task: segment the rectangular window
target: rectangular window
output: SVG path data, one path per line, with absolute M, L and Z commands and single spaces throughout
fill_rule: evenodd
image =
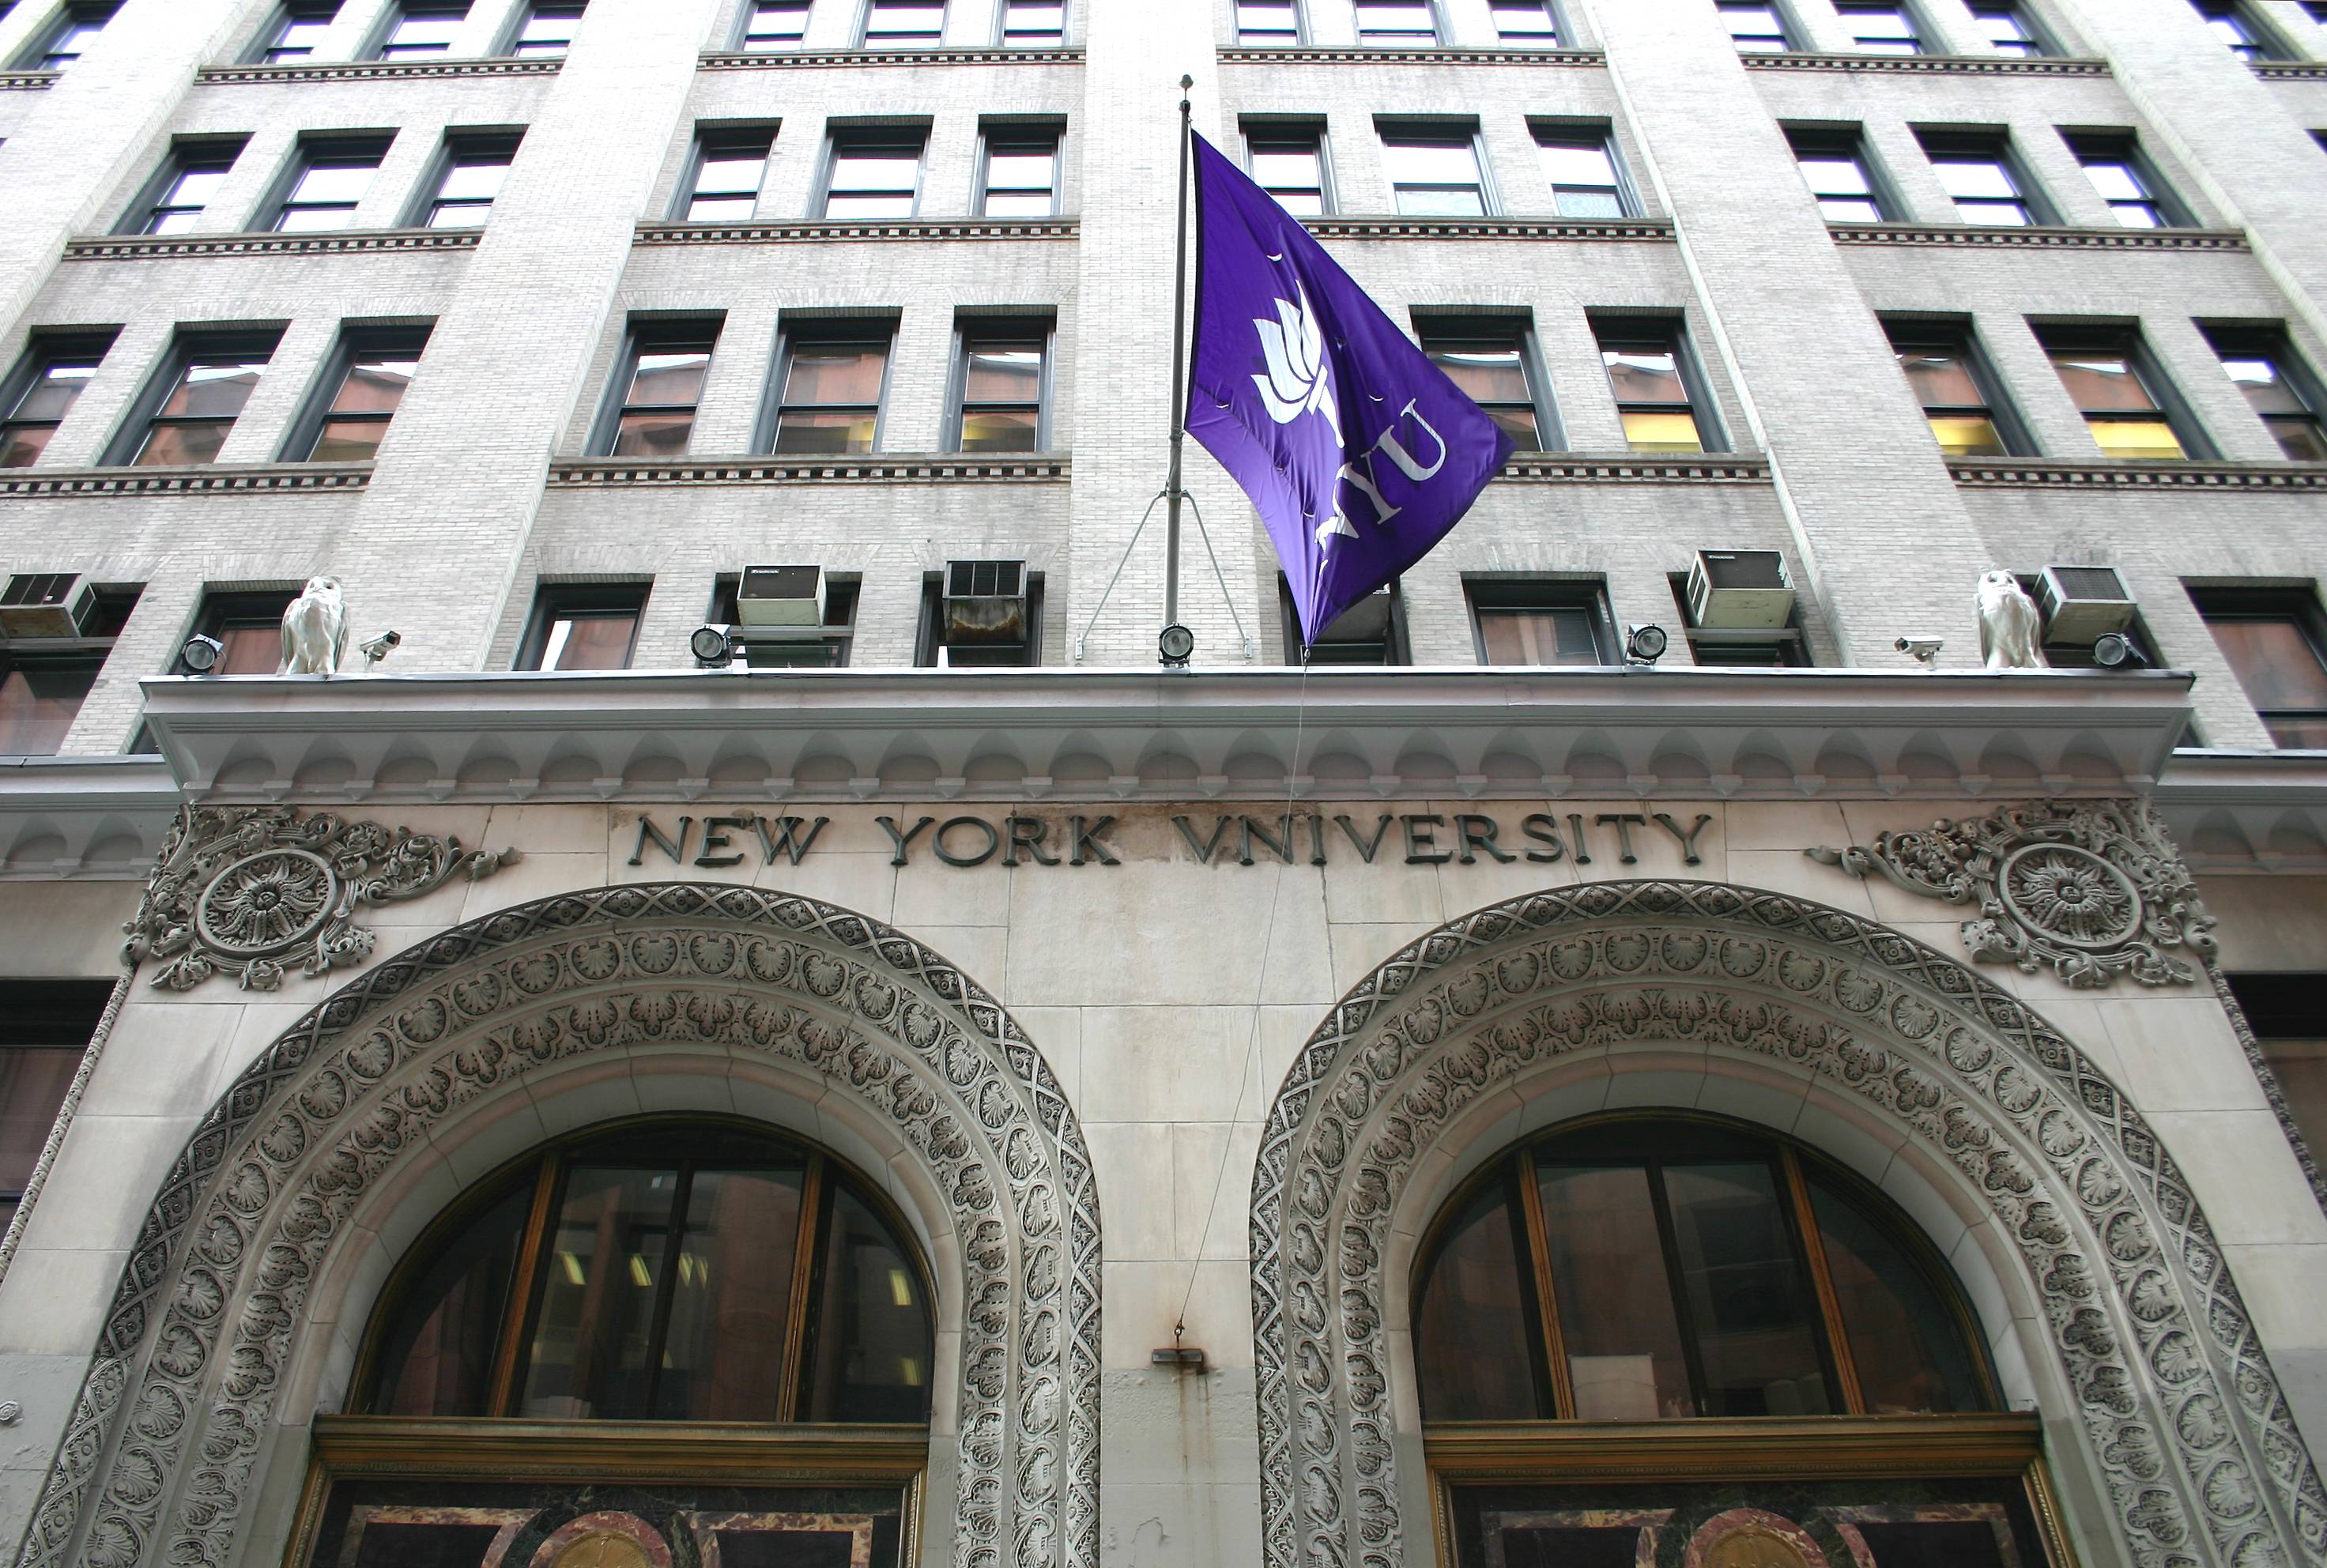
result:
M 0 756 L 52 755 L 60 750 L 102 666 L 102 658 L 84 655 L 38 656 L 18 649 L 0 649 Z M 8 1053 L 0 1050 L 0 1073 L 5 1073 Z
M 263 378 L 280 333 L 257 335 L 192 333 L 182 335 L 144 401 L 152 411 L 130 427 L 135 444 L 126 461 L 136 466 L 204 464 L 215 462 L 246 403 Z
M 522 23 L 509 51 L 519 58 L 561 58 L 568 53 L 581 24 L 586 5 L 564 0 L 536 0 L 525 9 Z
M 110 986 L 106 981 L 14 981 L 0 983 L 0 1233 L 4 1233 L 14 1220 L 88 1045 L 109 1001 Z
M 427 327 L 384 329 L 352 329 L 347 331 L 324 378 L 330 397 L 305 422 L 285 455 L 288 461 L 346 462 L 372 461 L 416 369 L 431 331 Z
M 1544 416 L 1537 356 L 1528 322 L 1512 317 L 1452 318 L 1433 316 L 1417 322 L 1418 334 L 1425 355 L 1510 436 L 1517 451 L 1543 451 L 1551 422 Z
M 276 11 L 249 57 L 251 62 L 273 64 L 303 62 L 310 59 L 338 14 L 341 0 L 292 0 Z
M 601 456 L 671 458 L 684 456 L 722 322 L 715 320 L 633 322 L 616 374 L 619 399 L 611 409 L 599 447 Z
M 1986 226 L 2030 226 L 2048 220 L 2031 199 L 2004 134 L 1918 132 L 1939 181 L 1953 201 L 1965 224 Z
M 1975 23 L 1994 52 L 2010 57 L 2033 58 L 2056 53 L 2017 0 L 1970 0 L 1969 9 Z
M 1648 453 L 1689 453 L 1713 449 L 1706 426 L 1700 419 L 1695 372 L 1677 322 L 1648 319 L 1595 319 L 1594 331 L 1631 451 Z
M 1042 451 L 1046 443 L 1045 408 L 1051 323 L 1046 321 L 1005 321 L 972 319 L 960 322 L 957 335 L 955 450 L 974 453 L 1007 453 Z
M 743 624 L 737 603 L 741 575 L 730 574 L 716 577 L 707 623 L 728 628 L 734 636 L 732 667 L 844 667 L 848 665 L 853 643 L 854 618 L 862 583 L 856 575 L 823 572 L 824 606 L 820 635 L 808 637 L 789 626 L 775 634 Z M 754 573 L 812 574 L 816 567 L 780 566 L 752 568 Z
M 2327 750 L 2327 622 L 2313 590 L 2192 590 L 2191 598 L 2246 695 L 2280 750 Z
M 922 130 L 856 130 L 834 132 L 821 216 L 833 219 L 863 219 L 912 218 L 917 210 L 926 132 Z
M 1006 48 L 1059 48 L 1065 42 L 1066 5 L 1063 0 L 1004 0 L 1001 19 L 1001 44 Z
M 810 12 L 809 0 L 757 0 L 746 9 L 737 49 L 745 52 L 771 52 L 793 50 L 802 47 Z
M 38 460 L 101 362 L 111 343 L 112 333 L 94 337 L 37 337 L 6 383 L 0 389 L 0 468 L 29 467 Z
M 985 130 L 979 212 L 987 217 L 1049 217 L 1058 212 L 1058 171 L 1061 134 L 1056 126 L 988 126 Z
M 1432 48 L 1440 42 L 1437 20 L 1430 0 L 1353 0 L 1359 43 L 1371 47 Z
M 2220 42 L 2240 59 L 2251 61 L 2288 58 L 2273 35 L 2241 0 L 2191 0 L 2195 9 Z
M 1396 210 L 1403 215 L 1451 216 L 1481 215 L 1490 210 L 1475 128 L 1468 126 L 1385 127 L 1382 133 L 1385 163 L 1394 190 Z
M 228 177 L 246 143 L 247 137 L 181 142 L 174 145 L 164 168 L 150 183 L 119 231 L 156 235 L 182 233 L 191 229 Z
M 684 183 L 678 218 L 689 222 L 748 221 L 754 217 L 775 133 L 774 127 L 703 127 L 699 128 L 689 176 Z
M 281 619 L 301 591 L 288 588 L 278 590 L 205 593 L 194 624 L 193 632 L 220 643 L 220 650 L 211 674 L 219 676 L 276 675 L 282 665 Z M 181 660 L 176 673 L 190 673 Z
M 1549 0 L 1489 0 L 1490 15 L 1499 41 L 1506 44 L 1526 47 L 1556 48 L 1562 43 L 1558 23 Z
M 1242 45 L 1294 45 L 1302 42 L 1302 18 L 1298 0 L 1234 0 L 1238 44 Z
M 1303 217 L 1320 216 L 1334 211 L 1322 126 L 1263 123 L 1245 127 L 1249 172 L 1254 181 L 1291 214 Z
M 2327 973 L 2260 973 L 2228 975 L 2228 983 L 2280 1086 L 2299 1131 L 2315 1157 L 2327 1148 L 2327 1010 L 2321 1000 L 2327 997 Z
M 915 663 L 921 667 L 1000 667 L 1040 666 L 1044 575 L 1028 572 L 1023 560 L 958 560 L 949 562 L 943 572 L 926 574 Z
M 2182 220 L 2177 209 L 2164 199 L 2163 185 L 2130 133 L 2072 135 L 2065 137 L 2098 193 L 2107 201 L 2120 226 L 2135 229 L 2157 229 L 2175 226 Z
M 765 449 L 779 454 L 836 454 L 877 451 L 887 367 L 894 331 L 893 322 L 810 320 L 788 326 L 779 369 L 772 432 Z
M 1834 131 L 1788 128 L 1786 133 L 1805 181 L 1827 221 L 1883 221 L 1892 217 L 1873 177 L 1861 135 L 1855 129 Z
M 861 43 L 865 49 L 923 49 L 939 47 L 942 42 L 946 9 L 944 0 L 867 0 Z
M 538 591 L 515 667 L 521 670 L 567 671 L 618 670 L 629 667 L 649 589 L 647 584 L 543 586 Z
M 466 23 L 470 7 L 467 0 L 443 5 L 431 0 L 397 0 L 372 58 L 386 61 L 448 56 L 461 27 Z
M 14 70 L 61 71 L 70 69 L 107 24 L 118 6 L 119 0 L 74 0 L 61 9 L 33 43 L 18 57 Z
M 1288 583 L 1278 574 L 1280 620 L 1284 631 L 1285 661 L 1289 665 L 1368 667 L 1403 667 L 1411 663 L 1401 585 L 1395 580 L 1350 606 L 1319 633 L 1304 658 L 1299 618 Z
M 1600 582 L 1521 580 L 1474 580 L 1466 583 L 1479 660 L 1482 665 L 1506 667 L 1600 667 L 1622 663 L 1616 631 Z
M 388 149 L 390 138 L 384 136 L 313 138 L 302 141 L 287 186 L 266 228 L 277 232 L 315 232 L 349 229 Z
M 2159 398 L 2163 381 L 2131 330 L 2107 329 L 2095 331 L 2050 327 L 2038 332 L 2061 381 L 2107 457 L 2126 459 L 2182 460 L 2193 443 Z
M 2286 458 L 2297 462 L 2327 462 L 2327 436 L 2322 436 L 2320 410 L 2327 399 L 2315 375 L 2292 351 L 2282 329 L 2257 329 L 2210 325 L 2203 327 L 2227 373 L 2275 437 Z
M 2007 427 L 2016 437 L 2017 421 L 2000 416 L 2001 403 L 1993 377 L 1966 326 L 1888 322 L 1885 326 L 1902 369 L 1924 412 L 1934 436 L 1947 457 L 1962 458 L 2004 455 L 2021 449 L 2024 443 L 2007 436 Z
M 1537 125 L 1533 127 L 1542 172 L 1552 191 L 1556 212 L 1573 218 L 1618 218 L 1636 215 L 1619 171 L 1610 130 L 1604 126 Z
M 1921 41 L 1913 17 L 1904 5 L 1883 0 L 1837 0 L 1836 10 L 1855 52 L 1907 55 L 1921 52 Z
M 1717 13 L 1741 53 L 1789 51 L 1793 47 L 1783 22 L 1772 0 L 1717 0 Z
M 418 217 L 418 225 L 433 229 L 473 228 L 485 224 L 522 138 L 522 133 L 450 137 L 435 191 Z

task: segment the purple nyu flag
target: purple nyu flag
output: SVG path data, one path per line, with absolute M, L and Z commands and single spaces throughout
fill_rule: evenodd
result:
M 1425 555 L 1461 518 L 1513 449 L 1509 436 L 1414 345 L 1294 219 L 1201 135 L 1194 138 L 1199 255 L 1197 311 L 1186 427 L 1242 486 L 1264 520 L 1287 575 L 1306 645 L 1347 609 Z

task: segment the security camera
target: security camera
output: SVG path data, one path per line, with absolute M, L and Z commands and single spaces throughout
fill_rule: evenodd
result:
M 392 629 L 360 644 L 360 649 L 365 657 L 368 668 L 382 660 L 402 642 L 401 634 Z
M 1943 646 L 1943 639 L 1936 637 L 1902 636 L 1895 640 L 1894 646 L 1898 650 L 1910 656 L 1927 672 L 1933 667 Z

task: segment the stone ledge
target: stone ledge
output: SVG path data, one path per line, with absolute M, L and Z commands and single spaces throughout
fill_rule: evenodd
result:
M 2327 464 L 2130 461 L 2090 462 L 2035 459 L 1958 460 L 1949 460 L 1950 472 L 1958 485 L 1983 488 L 2194 489 L 2275 492 L 2327 490 Z
M 1290 46 L 1224 48 L 1216 56 L 1221 64 L 1399 64 L 1604 67 L 1605 52 L 1594 50 L 1491 50 L 1459 49 L 1329 48 Z
M 973 483 L 1042 484 L 1069 482 L 1071 460 L 1063 454 L 1005 459 L 964 455 L 874 455 L 837 459 L 767 457 L 641 462 L 603 460 L 563 461 L 551 464 L 547 483 L 551 489 L 571 489 L 806 483 L 894 484 Z
M 705 245 L 818 243 L 1074 240 L 1079 238 L 1079 220 L 1071 218 L 1044 219 L 967 218 L 903 220 L 841 220 L 756 221 L 738 223 L 640 222 L 633 243 L 646 247 L 678 247 Z
M 1503 218 L 1438 219 L 1385 216 L 1329 216 L 1302 219 L 1306 229 L 1320 238 L 1368 239 L 1496 239 L 1671 242 L 1677 237 L 1672 222 L 1645 219 L 1605 219 Z
M 1496 477 L 1499 482 L 1543 483 L 1682 484 L 1769 484 L 1771 480 L 1769 460 L 1761 453 L 1716 453 L 1647 456 L 1636 454 L 1520 454 L 1509 459 Z
M 1965 247 L 2046 247 L 2245 252 L 2250 247 L 2244 231 L 2233 229 L 2096 229 L 2055 226 L 2010 227 L 1830 222 L 1829 231 L 1837 245 Z
M 2106 61 L 2095 59 L 2035 58 L 1939 55 L 1897 56 L 1848 53 L 1790 52 L 1781 54 L 1747 53 L 1741 57 L 1748 70 L 1811 71 L 1930 73 L 1934 74 L 2105 77 L 2113 73 Z
M 1081 49 L 1005 49 L 994 46 L 906 51 L 869 50 L 767 52 L 706 52 L 699 57 L 698 69 L 718 70 L 791 68 L 823 69 L 840 68 L 950 66 L 1082 66 L 1085 57 Z
M 347 61 L 238 65 L 205 68 L 196 73 L 197 85 L 267 82 L 331 81 L 401 78 L 546 76 L 557 74 L 564 63 L 560 58 L 492 58 L 489 59 Z
M 111 467 L 39 471 L 13 471 L 0 477 L 0 498 L 20 499 L 70 496 L 145 496 L 230 493 L 234 494 L 333 491 L 364 488 L 372 475 L 373 464 L 281 463 L 137 468 Z
M 2257 75 L 2266 79 L 2327 80 L 2327 61 L 2254 61 L 2248 63 Z
M 449 251 L 474 249 L 480 241 L 481 229 L 399 229 L 366 231 L 347 230 L 304 234 L 264 233 L 251 234 L 97 237 L 68 240 L 63 258 L 70 261 L 256 255 L 313 255 L 377 252 Z
M 14 90 L 43 90 L 51 87 L 62 73 L 55 70 L 11 70 L 0 72 L 0 91 Z

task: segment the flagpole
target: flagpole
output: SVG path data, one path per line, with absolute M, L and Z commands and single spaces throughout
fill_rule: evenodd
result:
M 1186 283 L 1189 228 L 1188 217 L 1192 154 L 1192 106 L 1187 94 L 1193 87 L 1192 76 L 1183 75 L 1181 83 L 1177 231 L 1173 329 L 1171 450 L 1166 487 L 1167 514 L 1167 567 L 1165 583 L 1164 620 L 1167 627 L 1177 626 L 1182 483 L 1182 454 L 1185 434 L 1185 386 Z

